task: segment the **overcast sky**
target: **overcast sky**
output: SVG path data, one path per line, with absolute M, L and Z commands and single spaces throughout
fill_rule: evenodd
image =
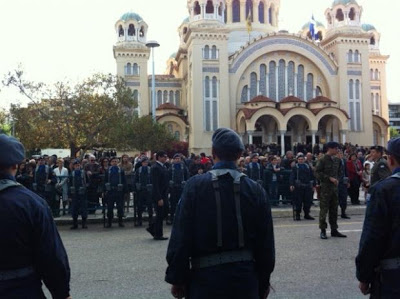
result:
M 15 0 L 9 1 L 1 0 L 0 17 L 0 76 L 15 68 L 21 64 L 29 80 L 49 83 L 61 80 L 75 81 L 86 77 L 96 72 L 115 73 L 116 69 L 112 48 L 117 39 L 114 25 L 122 14 L 129 11 L 139 13 L 149 26 L 148 39 L 156 39 L 162 46 L 156 50 L 156 73 L 164 73 L 166 60 L 172 53 L 177 51 L 179 43 L 177 28 L 188 14 L 186 4 L 188 0 L 128 0 Z M 381 52 L 391 56 L 387 66 L 388 90 L 389 101 L 400 102 L 400 89 L 396 80 L 400 75 L 400 46 L 398 29 L 400 1 L 388 0 L 358 0 L 363 7 L 362 22 L 374 24 L 381 34 Z M 279 27 L 297 33 L 314 13 L 315 19 L 327 24 L 323 13 L 332 4 L 332 0 L 281 0 Z M 0 96 L 0 107 L 7 107 L 11 104 L 22 100 L 17 94 L 1 87 Z

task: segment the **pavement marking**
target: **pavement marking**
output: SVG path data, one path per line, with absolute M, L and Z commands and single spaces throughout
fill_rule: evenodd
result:
M 355 230 L 338 230 L 342 233 L 346 233 L 357 232 L 362 232 L 362 229 L 357 229 Z
M 314 226 L 318 227 L 318 223 L 313 223 L 315 224 L 310 224 L 300 225 L 296 224 L 288 225 L 274 225 L 274 228 L 282 228 L 299 227 L 312 227 Z M 363 224 L 363 222 L 351 222 L 347 223 L 340 223 L 340 225 L 350 225 Z

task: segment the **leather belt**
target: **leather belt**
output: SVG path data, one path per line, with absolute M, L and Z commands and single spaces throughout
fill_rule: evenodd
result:
M 35 271 L 33 267 L 31 266 L 27 267 L 18 269 L 10 270 L 0 270 L 0 281 L 6 281 L 15 279 L 22 278 L 26 277 L 34 273 L 35 273 Z
M 382 270 L 393 270 L 400 269 L 400 258 L 395 258 L 391 259 L 386 259 L 381 261 L 380 264 Z
M 201 257 L 193 258 L 191 259 L 191 263 L 192 269 L 199 269 L 211 267 L 220 265 L 233 263 L 238 262 L 243 262 L 254 261 L 253 253 L 248 250 L 240 250 L 236 251 L 230 251 L 219 253 L 217 253 Z

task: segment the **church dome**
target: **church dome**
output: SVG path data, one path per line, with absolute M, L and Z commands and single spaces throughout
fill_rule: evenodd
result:
M 335 0 L 332 5 L 333 6 L 340 5 L 340 4 L 344 5 L 353 4 L 359 5 L 358 4 L 356 0 Z
M 369 31 L 376 30 L 375 26 L 374 26 L 371 24 L 362 24 L 362 29 L 367 32 Z
M 189 23 L 190 17 L 185 18 L 182 22 L 182 24 L 184 24 Z
M 134 20 L 138 22 L 143 21 L 142 17 L 139 15 L 133 12 L 128 12 L 124 14 L 123 14 L 120 19 L 121 21 L 125 21 L 125 22 L 130 20 Z

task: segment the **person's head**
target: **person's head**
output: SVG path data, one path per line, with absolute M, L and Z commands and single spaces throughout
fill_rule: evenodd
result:
M 364 170 L 368 172 L 370 171 L 371 165 L 370 163 L 365 163 L 364 166 Z
M 166 152 L 164 151 L 160 151 L 156 153 L 156 160 L 159 161 L 159 162 L 164 164 L 166 162 L 168 157 Z
M 207 157 L 206 156 L 206 154 L 204 153 L 200 153 L 200 157 L 203 158 Z
M 342 150 L 339 150 L 338 153 L 337 157 L 338 155 L 338 158 L 343 159 L 344 155 Z
M 239 167 L 244 167 L 245 165 L 245 161 L 243 157 L 242 156 L 239 160 L 239 164 L 238 162 Z
M 300 164 L 304 164 L 305 160 L 305 159 L 304 155 L 298 155 L 297 158 L 297 162 Z
M 58 158 L 60 159 L 57 159 L 57 165 L 60 169 L 61 168 L 64 166 L 64 160 L 62 158 Z
M 201 163 L 201 159 L 200 156 L 195 156 L 194 159 L 194 163 L 196 164 L 200 164 Z
M 39 157 L 37 163 L 39 165 L 45 165 L 46 162 L 44 158 L 43 157 Z
M 339 148 L 339 144 L 336 142 L 328 142 L 326 145 L 326 154 L 332 156 L 338 155 L 337 154 Z
M 8 136 L 4 134 L 0 134 L 0 172 L 5 174 L 15 176 L 19 165 L 24 159 L 25 155 L 25 149 L 23 145 L 19 141 L 13 137 Z
M 176 164 L 177 164 L 181 163 L 181 159 L 182 161 L 181 156 L 180 154 L 175 154 L 173 158 L 173 162 Z
M 258 154 L 254 153 L 256 154 L 252 154 L 251 157 L 251 162 L 256 163 L 258 163 L 259 159 L 259 158 Z
M 73 166 L 74 170 L 79 170 L 81 168 L 81 164 L 79 160 L 77 159 L 73 162 Z
M 101 162 L 101 166 L 104 167 L 108 167 L 109 163 L 109 159 L 108 158 L 104 158 Z
M 215 162 L 222 161 L 237 161 L 240 157 L 245 149 L 242 141 L 238 134 L 232 130 L 227 128 L 220 128 L 215 131 L 212 137 L 212 152 Z
M 277 165 L 278 164 L 278 160 L 277 157 L 272 157 L 271 162 L 272 165 Z
M 129 156 L 127 154 L 123 154 L 125 155 L 122 155 L 122 163 L 126 164 L 127 163 L 129 162 Z
M 110 160 L 110 165 L 113 166 L 117 166 L 119 162 L 119 159 L 116 157 L 112 157 Z
M 286 154 L 286 158 L 289 159 L 293 159 L 293 152 L 291 151 L 287 151 Z
M 354 153 L 352 153 L 351 155 L 350 153 L 349 160 L 354 161 L 358 160 L 357 159 L 357 155 Z
M 381 146 L 374 146 L 372 147 L 371 147 L 370 151 L 370 155 L 374 161 L 375 161 L 379 160 L 382 156 L 384 151 L 384 148 Z
M 44 155 L 43 157 L 45 164 L 47 164 L 48 166 L 49 162 L 49 156 L 48 155 Z
M 387 152 L 388 160 L 387 159 L 389 168 L 392 170 L 392 171 L 400 167 L 400 137 L 396 138 L 395 138 L 389 141 L 388 146 L 386 152 Z
M 306 160 L 309 162 L 313 161 L 313 156 L 311 152 L 308 152 L 306 156 Z
M 93 156 L 89 156 L 89 163 L 91 164 L 95 164 L 96 162 L 96 158 Z
M 144 167 L 147 167 L 149 163 L 149 159 L 146 157 L 145 159 L 144 157 L 141 161 L 141 165 Z

